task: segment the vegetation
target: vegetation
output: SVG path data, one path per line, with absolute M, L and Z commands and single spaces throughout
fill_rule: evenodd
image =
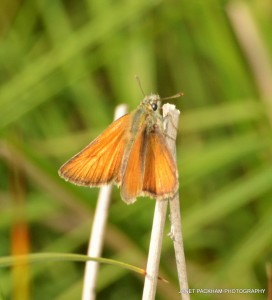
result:
M 272 104 L 272 57 L 271 22 L 272 6 L 268 0 L 260 1 L 211 0 L 207 1 L 143 0 L 120 1 L 24 0 L 5 0 L 0 2 L 0 158 L 0 207 L 0 256 L 8 256 L 14 254 L 56 252 L 85 254 L 98 190 L 73 186 L 57 176 L 58 167 L 99 134 L 112 121 L 115 105 L 126 102 L 133 110 L 142 98 L 141 93 L 134 76 L 139 74 L 145 93 L 155 92 L 164 97 L 181 91 L 186 95 L 175 103 L 181 112 L 177 149 L 184 242 L 190 288 L 199 289 L 267 289 L 266 267 L 271 260 L 272 232 Z M 84 267 L 84 263 L 67 261 L 52 262 L 45 259 L 44 262 L 12 268 L 0 267 L 0 299 L 67 299 L 80 299 Z M 145 268 L 155 201 L 141 198 L 135 204 L 128 206 L 121 201 L 118 189 L 114 188 L 103 256 Z M 104 264 L 99 271 L 97 299 L 141 299 L 144 277 L 116 266 Z M 180 299 L 172 241 L 167 235 L 171 227 L 167 220 L 161 260 L 160 275 L 171 283 L 158 282 L 157 299 Z M 267 299 L 264 294 L 196 294 L 193 299 Z

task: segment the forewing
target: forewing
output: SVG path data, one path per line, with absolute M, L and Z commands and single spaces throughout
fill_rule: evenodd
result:
M 145 166 L 143 184 L 143 194 L 148 195 L 157 199 L 165 199 L 169 197 L 172 197 L 177 190 L 178 184 L 176 165 L 172 155 L 167 145 L 164 135 L 158 130 L 154 130 L 147 135 L 146 151 L 145 156 Z
M 134 202 L 137 196 L 141 194 L 143 186 L 144 166 L 144 162 L 146 142 L 146 126 L 144 123 L 143 126 L 139 129 L 137 133 L 134 141 L 131 147 L 131 149 L 128 155 L 128 159 L 125 163 L 126 166 L 123 175 L 121 182 L 121 196 L 124 201 L 129 204 Z
M 116 180 L 122 161 L 125 149 L 129 139 L 129 132 L 131 116 L 128 114 L 113 122 L 105 131 L 92 142 L 62 166 L 59 170 L 59 175 L 69 181 L 78 185 L 97 186 L 109 183 Z

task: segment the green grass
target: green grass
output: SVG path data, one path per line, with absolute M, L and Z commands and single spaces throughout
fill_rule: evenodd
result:
M 139 74 L 145 93 L 157 92 L 162 96 L 169 96 L 181 91 L 186 95 L 175 103 L 181 112 L 177 147 L 177 156 L 180 179 L 180 194 L 189 284 L 191 288 L 267 288 L 266 263 L 271 262 L 272 236 L 272 129 L 272 94 L 260 83 L 271 80 L 272 57 L 270 3 L 266 1 L 244 2 L 261 44 L 250 44 L 251 50 L 262 48 L 267 57 L 255 57 L 255 66 L 249 57 L 246 46 L 242 45 L 230 16 L 230 5 L 237 1 L 154 1 L 94 1 L 86 0 L 78 1 L 15 0 L 0 2 L 0 189 L 0 256 L 11 255 L 13 237 L 12 233 L 19 221 L 27 225 L 30 252 L 58 252 L 85 254 L 89 232 L 98 190 L 72 186 L 58 177 L 57 172 L 60 165 L 94 138 L 111 122 L 115 105 L 126 102 L 133 110 L 143 98 L 134 76 Z M 140 198 L 133 206 L 126 206 L 120 199 L 119 191 L 115 188 L 111 207 L 103 257 L 115 259 L 144 268 L 146 263 L 154 205 L 154 200 Z M 62 261 L 55 264 L 47 262 L 30 265 L 30 294 L 21 299 L 80 299 L 84 267 L 83 263 Z M 98 280 L 98 299 L 119 299 L 128 293 L 131 300 L 141 298 L 143 277 L 115 266 L 102 265 Z M 167 220 L 160 273 L 170 284 L 159 282 L 157 299 L 179 299 L 172 241 L 166 235 L 170 229 Z M 15 298 L 13 270 L 7 268 L 0 268 L 0 299 Z M 221 299 L 222 295 L 194 294 L 194 299 Z M 248 300 L 266 299 L 264 294 L 246 294 Z M 224 294 L 224 299 L 244 299 L 242 294 Z M 242 14 L 240 6 L 234 6 L 238 13 Z M 271 63 L 262 66 L 266 58 Z M 251 33 L 245 32 L 245 36 L 249 38 Z

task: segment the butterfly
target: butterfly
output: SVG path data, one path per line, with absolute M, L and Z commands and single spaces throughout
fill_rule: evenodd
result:
M 171 198 L 177 192 L 178 186 L 178 176 L 176 163 L 167 143 L 163 123 L 163 118 L 160 111 L 162 100 L 175 98 L 181 96 L 182 92 L 171 97 L 161 99 L 159 95 L 153 94 L 144 97 L 144 98 L 136 109 L 113 122 L 107 129 L 81 151 L 75 155 L 63 165 L 59 168 L 59 175 L 66 180 L 77 185 L 95 187 L 114 183 L 120 187 L 120 192 L 122 200 L 128 204 L 132 203 L 140 196 L 147 196 L 160 200 Z

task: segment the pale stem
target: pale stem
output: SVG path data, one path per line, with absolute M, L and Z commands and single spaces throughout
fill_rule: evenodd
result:
M 181 298 L 184 300 L 189 300 L 190 298 L 187 275 L 186 268 L 185 256 L 184 252 L 181 219 L 180 210 L 179 195 L 178 191 L 174 197 L 169 201 L 170 207 L 171 233 L 170 235 L 173 241 L 175 253 L 176 263 L 179 282 L 180 292 Z M 175 113 L 171 113 L 169 122 L 166 125 L 166 131 L 169 125 L 178 128 L 179 111 Z M 171 139 L 169 139 L 169 145 L 173 152 L 174 157 L 176 160 L 175 141 L 177 132 L 173 129 L 171 132 Z M 171 107 L 173 105 L 165 104 L 167 105 L 163 111 L 165 115 L 170 114 Z
M 108 215 L 108 211 L 111 197 L 112 185 L 109 185 L 101 187 L 98 198 L 97 205 L 94 217 L 92 229 L 90 235 L 87 255 L 93 257 L 100 257 L 102 250 L 103 246 L 104 236 Z M 89 261 L 86 264 L 83 285 L 82 300 L 94 300 L 96 297 L 96 281 L 99 264 L 97 262 Z M 127 112 L 127 105 L 120 105 L 116 107 L 114 119 L 119 118 Z
M 151 236 L 146 272 L 146 274 L 142 299 L 145 300 L 151 300 L 155 299 L 159 266 L 161 253 L 161 249 L 163 237 L 164 227 L 166 217 L 167 207 L 167 201 L 156 201 Z M 175 109 L 175 106 L 167 104 L 163 106 L 163 112 L 164 116 L 168 115 L 169 117 L 165 118 L 165 124 L 166 130 L 167 140 L 169 147 L 175 157 L 175 145 L 176 133 L 178 125 L 179 111 Z

